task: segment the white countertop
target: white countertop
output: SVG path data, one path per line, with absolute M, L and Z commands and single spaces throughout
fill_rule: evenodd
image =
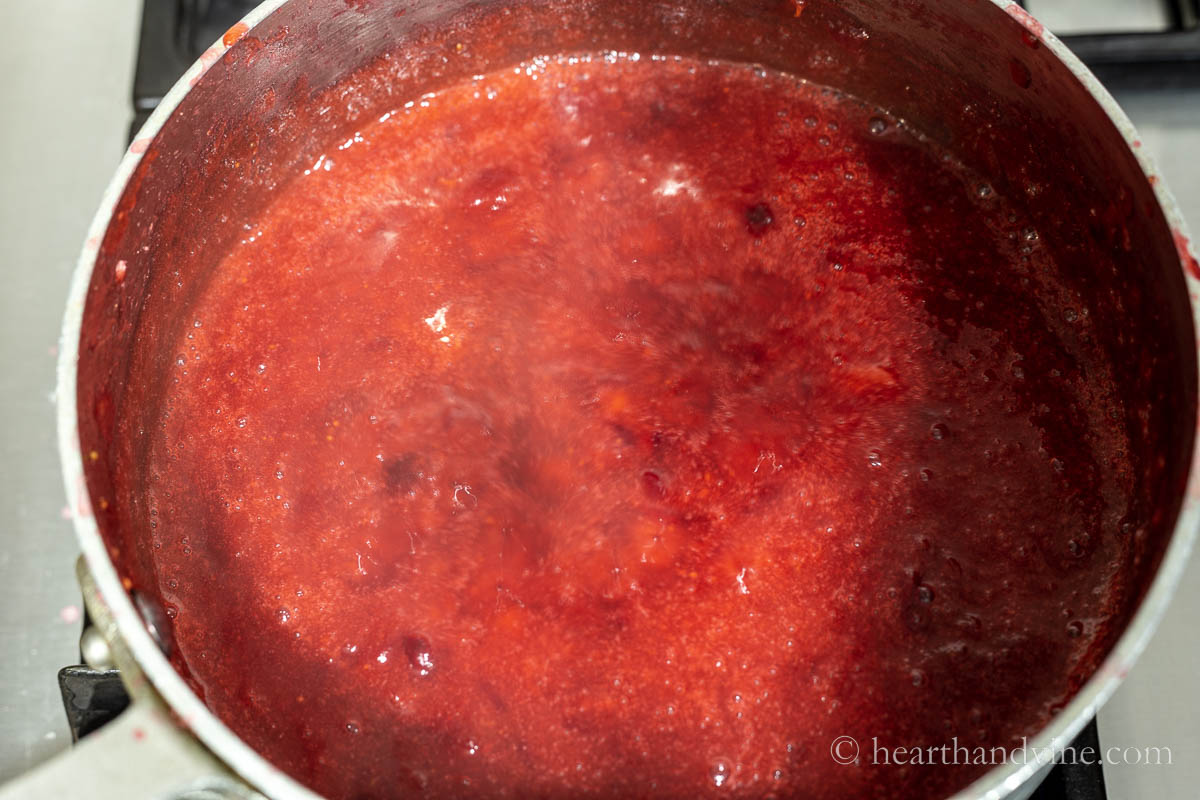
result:
M 59 668 L 77 661 L 79 594 L 72 571 L 78 549 L 69 523 L 64 518 L 51 401 L 54 379 L 54 352 L 68 280 L 91 216 L 123 150 L 131 112 L 132 64 L 142 0 L 39 0 L 21 3 L 0 2 L 0 269 L 4 277 L 0 300 L 0 438 L 4 446 L 0 467 L 0 542 L 0 780 L 7 779 L 69 745 L 56 677 Z M 1200 644 L 1195 621 L 1200 611 L 1200 560 L 1194 558 L 1178 597 L 1142 661 L 1100 715 L 1099 733 L 1104 746 L 1171 748 L 1171 766 L 1107 766 L 1105 771 L 1111 799 L 1200 797 Z M 1135 92 L 1118 95 L 1175 192 L 1195 234 L 1200 234 L 1200 93 Z
M 132 71 L 141 0 L 0 0 L 0 273 L 3 277 L 0 307 L 0 440 L 3 444 L 0 473 L 0 644 L 0 780 L 8 778 L 70 744 L 56 676 L 60 667 L 78 662 L 79 623 L 63 621 L 81 601 L 73 570 L 78 550 L 70 523 L 63 518 L 64 496 L 59 470 L 51 395 L 54 388 L 55 349 L 69 280 L 87 228 L 124 147 L 131 113 Z

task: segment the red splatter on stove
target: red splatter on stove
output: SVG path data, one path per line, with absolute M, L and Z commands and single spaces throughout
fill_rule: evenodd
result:
M 1015 3 L 1006 8 L 1008 14 L 1021 23 L 1025 30 L 1035 37 L 1035 41 L 1042 38 L 1045 34 L 1045 29 L 1044 25 L 1023 8 Z
M 91 504 L 90 497 L 83 475 L 81 473 L 76 482 L 77 500 L 75 512 L 75 517 L 79 519 L 88 519 L 93 517 L 93 512 Z
M 249 28 L 245 22 L 239 21 L 227 30 L 222 38 L 222 42 L 226 48 L 230 48 L 245 35 Z
M 1010 74 L 1014 83 L 1024 89 L 1028 89 L 1032 84 L 1032 74 L 1028 67 L 1020 60 L 1016 58 L 1012 58 L 1009 63 Z
M 1200 262 L 1191 250 L 1191 244 L 1188 238 L 1180 229 L 1172 229 L 1173 237 L 1181 261 L 1193 277 L 1200 281 Z
M 198 73 L 189 79 L 189 86 L 193 87 L 197 84 L 216 61 L 222 56 L 224 49 L 216 47 L 211 47 L 202 53 L 198 61 L 200 68 Z

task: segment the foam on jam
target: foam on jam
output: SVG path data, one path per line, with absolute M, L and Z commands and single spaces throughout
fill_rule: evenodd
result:
M 831 91 L 747 67 L 661 58 L 540 60 L 417 99 L 330 147 L 259 216 L 217 270 L 178 346 L 161 436 L 150 452 L 156 562 L 182 662 L 211 707 L 247 741 L 296 777 L 334 798 L 411 796 L 627 796 L 940 797 L 986 769 L 872 765 L 871 737 L 886 747 L 1010 745 L 1042 724 L 1093 666 L 1130 489 L 1120 432 L 1105 423 L 1116 397 L 1090 325 L 1032 227 L 982 180 L 884 113 Z M 858 764 L 835 764 L 830 743 L 852 735 L 865 747 Z

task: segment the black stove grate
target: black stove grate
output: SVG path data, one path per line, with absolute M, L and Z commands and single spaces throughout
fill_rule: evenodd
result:
M 218 40 L 234 24 L 259 4 L 259 0 L 144 0 L 143 11 L 133 90 L 133 97 L 135 117 L 132 130 L 136 132 L 174 84 L 208 47 Z
M 1103 769 L 1100 764 L 1080 763 L 1081 760 L 1096 760 L 1102 752 L 1099 742 L 1096 721 L 1094 718 L 1072 742 L 1071 751 L 1076 754 L 1075 763 L 1059 763 L 1051 771 L 1045 780 L 1029 800 L 1107 800 Z
M 98 729 L 113 719 L 128 707 L 130 699 L 120 678 L 120 672 L 114 669 L 97 670 L 85 665 L 64 667 L 57 675 L 71 737 L 74 742 Z
M 1168 17 L 1168 26 L 1162 31 L 1114 32 L 1062 36 L 1062 40 L 1092 71 L 1108 88 L 1119 89 L 1194 88 L 1200 86 L 1200 0 L 1161 0 Z M 1023 7 L 1026 0 L 1017 0 Z

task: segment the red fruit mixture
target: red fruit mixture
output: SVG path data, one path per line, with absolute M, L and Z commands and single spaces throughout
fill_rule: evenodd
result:
M 1115 395 L 1110 376 L 1036 231 L 982 180 L 884 113 L 827 89 L 748 67 L 662 57 L 539 60 L 417 99 L 338 143 L 277 196 L 220 266 L 179 346 L 160 439 L 150 452 L 156 564 L 182 661 L 211 707 L 253 746 L 302 781 L 334 798 L 488 796 L 938 798 L 986 769 L 872 765 L 871 737 L 886 747 L 1011 745 L 1043 723 L 1093 665 L 1089 652 L 1102 630 L 1130 485 L 1121 436 L 1105 419 Z M 858 738 L 864 757 L 843 767 L 829 753 L 836 736 Z

